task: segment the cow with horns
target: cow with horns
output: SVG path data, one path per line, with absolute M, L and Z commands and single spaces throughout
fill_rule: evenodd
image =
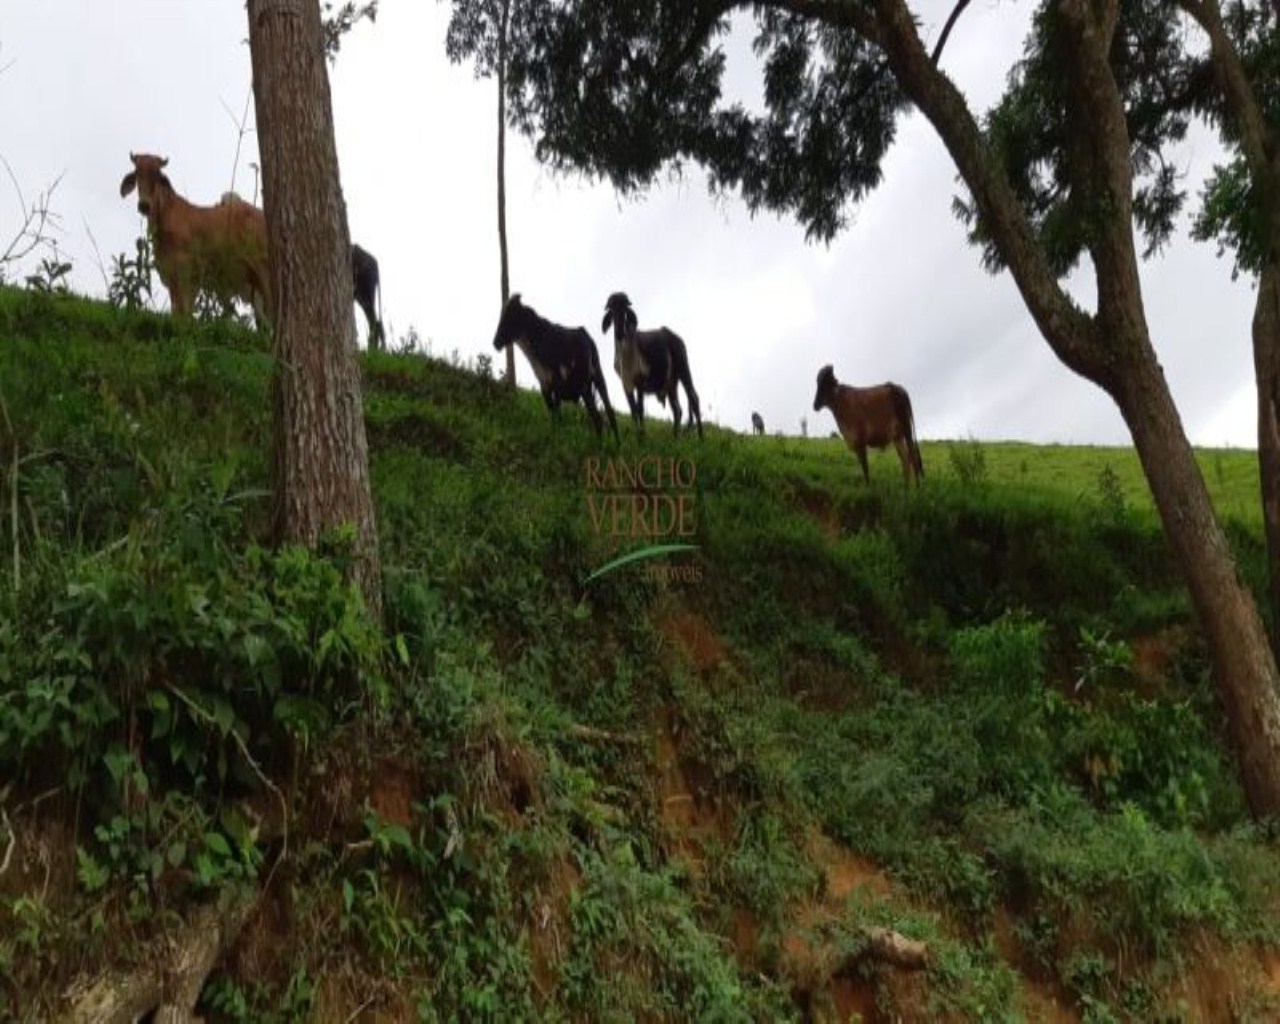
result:
M 233 195 L 211 207 L 195 205 L 176 192 L 164 170 L 169 160 L 150 154 L 129 154 L 134 167 L 121 181 L 120 192 L 122 198 L 137 190 L 137 210 L 146 217 L 154 249 L 156 270 L 168 291 L 172 310 L 181 316 L 191 313 L 198 292 L 207 290 L 226 302 L 238 297 L 250 303 L 261 320 L 270 321 L 273 314 L 265 222 L 261 210 Z
M 677 387 L 683 384 L 689 407 L 690 416 L 702 438 L 702 428 L 699 399 L 693 385 L 686 346 L 682 339 L 666 327 L 641 331 L 637 329 L 638 321 L 628 296 L 616 291 L 606 301 L 602 329 L 605 333 L 613 325 L 615 341 L 614 368 L 620 378 L 635 423 L 643 431 L 644 419 L 644 395 L 655 394 L 662 405 L 670 401 L 675 433 L 679 433 L 682 415 Z

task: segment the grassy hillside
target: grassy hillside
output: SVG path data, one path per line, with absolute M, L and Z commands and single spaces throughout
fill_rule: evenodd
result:
M 906 493 L 894 460 L 875 459 L 868 488 L 836 441 L 743 437 L 712 427 L 700 443 L 654 423 L 643 441 L 625 423 L 621 450 L 596 444 L 579 409 L 553 424 L 536 395 L 510 392 L 475 371 L 411 354 L 365 356 L 366 410 L 386 578 L 386 630 L 373 628 L 341 574 L 347 539 L 336 535 L 321 554 L 266 550 L 269 352 L 255 334 L 116 312 L 88 301 L 0 290 L 0 857 L 0 1003 L 17 1019 L 49 1020 L 79 978 L 135 976 L 210 912 L 235 935 L 204 986 L 199 1010 L 212 1020 L 462 1020 L 1267 1021 L 1280 1014 L 1280 856 L 1275 828 L 1249 824 L 1199 637 L 1130 452 L 967 442 L 925 444 L 926 486 Z M 1248 452 L 1208 452 L 1202 464 L 1247 578 L 1261 581 L 1256 465 Z M 672 498 L 690 534 L 636 538 L 634 488 L 609 491 L 608 479 L 653 456 L 646 509 Z M 697 549 L 587 577 L 621 552 L 672 538 Z M 923 968 L 893 964 L 876 928 L 927 946 Z

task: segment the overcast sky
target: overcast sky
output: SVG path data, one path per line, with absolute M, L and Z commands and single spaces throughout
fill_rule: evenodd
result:
M 1110 399 L 1059 364 L 1038 334 L 1008 275 L 987 276 L 950 210 L 955 168 L 928 124 L 913 115 L 903 121 L 880 188 L 852 214 L 848 228 L 829 246 L 806 244 L 801 227 L 767 214 L 752 219 L 739 201 L 710 199 L 699 169 L 638 199 L 622 199 L 607 185 L 556 177 L 536 165 L 528 141 L 508 133 L 507 189 L 512 288 L 552 321 L 588 327 L 601 350 L 615 407 L 626 408 L 612 365 L 612 339 L 599 331 L 605 296 L 619 288 L 630 293 L 642 327 L 667 325 L 685 338 L 705 417 L 743 431 L 757 409 L 771 431 L 829 433 L 831 414 L 811 412 L 816 371 L 827 362 L 845 383 L 899 382 L 910 391 L 920 436 L 1128 444 L 1129 437 Z M 257 139 L 237 127 L 251 90 L 245 4 L 199 0 L 0 0 L 0 151 L 30 200 L 61 175 L 52 203 L 63 222 L 59 246 L 75 263 L 73 287 L 93 295 L 105 291 L 90 232 L 104 262 L 132 249 L 143 220 L 118 191 L 132 149 L 168 156 L 170 180 L 191 201 L 210 203 L 230 187 L 251 196 Z M 338 149 L 351 234 L 381 262 L 384 317 L 393 341 L 413 326 L 436 354 L 489 354 L 500 303 L 495 208 L 496 85 L 446 61 L 443 41 L 450 5 L 432 0 L 384 0 L 377 24 L 363 23 L 349 36 L 331 76 Z M 1254 289 L 1208 246 L 1181 240 L 1142 270 L 1150 329 L 1191 439 L 1201 445 L 1255 446 L 1255 413 L 1249 331 Z M 997 97 L 1022 41 L 1031 5 L 981 1 L 964 14 L 949 42 L 943 64 L 980 111 Z M 744 31 L 729 38 L 728 91 L 749 103 L 759 94 L 758 72 Z M 1220 152 L 1211 136 L 1199 131 L 1178 155 L 1194 192 Z M 12 184 L 0 177 L 0 236 L 7 238 L 20 219 Z M 928 39 L 936 34 L 952 0 L 918 6 Z M 1093 285 L 1083 275 L 1072 289 L 1091 308 Z M 530 387 L 533 374 L 518 355 L 517 378 Z

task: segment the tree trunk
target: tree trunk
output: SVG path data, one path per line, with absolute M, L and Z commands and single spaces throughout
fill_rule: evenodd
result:
M 381 616 L 381 578 L 375 517 L 371 493 L 351 290 L 350 246 L 345 205 L 341 191 L 318 0 L 248 0 L 249 35 L 273 291 L 276 370 L 273 381 L 274 448 L 272 479 L 276 540 L 314 547 L 325 532 L 347 523 L 355 527 L 354 576 L 374 617 Z
M 1272 649 L 1280 658 L 1280 265 L 1273 263 L 1265 267 L 1261 275 L 1252 327 L 1258 410 L 1258 453 L 1265 532 L 1268 556 Z
M 1219 695 L 1229 723 L 1250 808 L 1259 816 L 1280 814 L 1280 678 L 1267 633 L 1252 596 L 1240 580 L 1225 536 L 1216 520 L 1206 488 L 1161 369 L 1150 346 L 1142 342 L 1130 356 L 1115 398 L 1130 430 L 1170 544 L 1187 581 L 1194 606 L 1207 638 Z
M 1106 58 L 1115 24 L 1115 4 L 1098 9 L 1082 0 L 1063 0 L 1060 9 L 1071 22 L 1081 129 L 1079 183 L 1105 198 L 1111 220 L 1098 230 L 1091 250 L 1098 287 L 1098 315 L 1089 317 L 1077 308 L 1054 279 L 1017 198 L 958 90 L 934 65 L 920 41 L 915 20 L 902 0 L 875 0 L 876 24 L 857 29 L 880 45 L 905 92 L 931 122 L 956 163 L 1026 303 L 1051 348 L 1065 364 L 1113 396 L 1131 432 L 1168 539 L 1187 584 L 1211 652 L 1216 687 L 1228 721 L 1250 807 L 1256 816 L 1280 815 L 1280 672 L 1255 602 L 1238 578 L 1236 567 L 1148 335 L 1132 237 L 1130 154 L 1123 106 Z M 850 17 L 866 17 L 855 7 Z
M 510 0 L 502 0 L 499 29 L 497 69 L 498 101 L 497 179 L 497 216 L 500 251 L 500 282 L 502 306 L 505 307 L 510 295 L 505 199 L 505 103 L 506 51 Z M 507 345 L 506 350 L 506 383 L 513 388 L 516 383 L 514 345 Z

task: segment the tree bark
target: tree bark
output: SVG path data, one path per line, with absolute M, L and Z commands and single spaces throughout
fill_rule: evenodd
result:
M 1132 189 L 1128 137 L 1123 108 L 1107 59 L 1118 6 L 1065 0 L 1059 8 L 1073 30 L 1080 180 L 1072 185 L 1089 189 L 1110 216 L 1091 247 L 1098 288 L 1098 314 L 1090 317 L 1076 307 L 1053 278 L 1021 206 L 958 90 L 935 66 L 921 43 L 915 23 L 903 0 L 877 0 L 874 39 L 882 47 L 902 88 L 935 128 L 959 169 L 1042 335 L 1063 363 L 1113 396 L 1130 430 L 1162 522 L 1208 640 L 1216 683 L 1240 763 L 1242 782 L 1252 811 L 1259 816 L 1280 815 L 1280 672 L 1256 603 L 1243 586 L 1151 343 L 1144 313 L 1131 220 Z
M 1252 327 L 1258 414 L 1258 453 L 1264 524 L 1268 555 L 1272 648 L 1280 653 L 1280 266 L 1272 262 L 1261 273 Z
M 275 310 L 274 440 L 273 483 L 274 523 L 277 540 L 314 547 L 326 532 L 347 523 L 356 529 L 353 575 L 373 616 L 381 616 L 381 576 L 356 347 L 356 328 L 350 296 L 350 246 L 345 205 L 341 190 L 318 0 L 248 0 L 249 36 Z
M 1249 806 L 1259 816 L 1280 814 L 1280 681 L 1266 629 L 1252 596 L 1240 580 L 1225 537 L 1215 517 L 1209 496 L 1162 372 L 1148 345 L 1128 367 L 1120 393 L 1114 395 L 1131 433 L 1169 542 L 1187 581 L 1194 606 L 1206 634 L 1219 696 L 1229 723 Z
M 498 112 L 497 163 L 497 216 L 500 251 L 500 283 L 502 306 L 504 309 L 510 295 L 505 193 L 505 103 L 506 53 L 510 0 L 501 0 L 501 4 L 497 56 Z M 516 383 L 514 345 L 508 345 L 506 349 L 506 383 L 513 388 Z
M 1239 148 L 1248 167 L 1255 195 L 1268 225 L 1268 252 L 1260 275 L 1252 329 L 1258 408 L 1258 455 L 1268 559 L 1272 649 L 1280 659 L 1280 152 L 1273 128 L 1235 46 L 1225 29 L 1218 0 L 1180 0 L 1180 6 L 1199 24 L 1209 38 L 1211 60 L 1237 135 Z

